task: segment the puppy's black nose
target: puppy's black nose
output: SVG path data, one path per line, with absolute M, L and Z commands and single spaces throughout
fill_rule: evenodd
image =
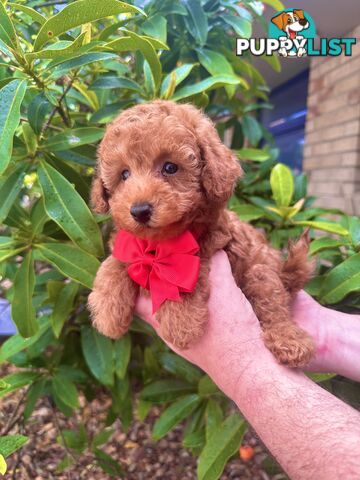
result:
M 145 224 L 149 221 L 153 210 L 152 204 L 145 202 L 145 203 L 141 203 L 133 204 L 130 209 L 130 212 L 133 217 L 137 222 Z
M 307 24 L 307 20 L 305 19 L 300 19 L 299 22 L 301 26 L 305 26 Z

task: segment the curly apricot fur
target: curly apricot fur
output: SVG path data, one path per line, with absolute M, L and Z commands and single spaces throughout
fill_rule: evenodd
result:
M 189 228 L 198 236 L 202 266 L 195 292 L 182 294 L 182 302 L 165 301 L 156 314 L 161 326 L 164 337 L 179 348 L 186 348 L 203 334 L 208 317 L 207 304 L 209 293 L 209 260 L 217 250 L 223 249 L 227 252 L 235 279 L 250 301 L 261 323 L 265 343 L 280 363 L 293 367 L 305 365 L 313 355 L 314 343 L 310 336 L 292 322 L 290 315 L 290 303 L 294 294 L 300 290 L 310 278 L 313 267 L 307 258 L 308 238 L 304 234 L 297 243 L 289 245 L 288 257 L 284 262 L 280 252 L 270 246 L 263 235 L 248 224 L 241 222 L 236 215 L 226 209 L 226 205 L 242 172 L 240 165 L 234 155 L 221 141 L 211 120 L 193 106 L 158 100 L 133 107 L 125 111 L 108 126 L 99 150 L 97 173 L 93 183 L 92 206 L 98 212 L 110 211 L 116 230 L 125 229 L 142 238 L 164 239 L 176 236 Z M 89 303 L 94 325 L 101 332 L 114 339 L 127 332 L 139 287 L 126 275 L 126 266 L 110 256 L 99 269 Z M 130 213 L 131 204 L 148 201 L 153 207 L 153 213 L 148 226 L 137 223 Z M 162 170 L 165 160 L 178 164 L 178 173 L 164 177 Z M 121 175 L 122 170 L 129 170 L 130 176 L 124 181 Z

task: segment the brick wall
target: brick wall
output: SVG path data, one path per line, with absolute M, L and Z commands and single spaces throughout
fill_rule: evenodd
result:
M 308 103 L 308 112 L 305 141 L 303 166 L 309 177 L 309 193 L 318 197 L 317 204 L 331 208 L 340 208 L 349 213 L 360 215 L 360 41 L 360 26 L 348 35 L 357 38 L 358 42 L 353 48 L 353 55 L 349 57 L 342 56 L 336 57 L 311 58 Z

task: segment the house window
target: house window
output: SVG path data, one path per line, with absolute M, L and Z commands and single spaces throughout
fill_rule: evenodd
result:
M 301 172 L 302 168 L 306 118 L 307 112 L 307 99 L 309 75 L 309 69 L 300 74 L 275 89 L 271 92 L 269 102 L 274 105 L 273 110 L 264 110 L 262 114 L 262 122 L 272 134 L 276 145 L 280 150 L 279 161 L 288 165 L 297 172 Z

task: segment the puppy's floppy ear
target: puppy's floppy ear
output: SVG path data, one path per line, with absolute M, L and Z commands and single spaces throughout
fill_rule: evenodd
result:
M 230 149 L 223 144 L 213 124 L 207 118 L 203 117 L 199 124 L 196 131 L 197 137 L 197 142 L 200 150 L 202 165 L 202 186 L 209 201 L 220 204 L 225 203 L 230 197 L 235 187 L 237 179 L 242 175 L 242 170 L 237 159 Z
M 93 209 L 96 213 L 108 213 L 109 209 L 109 205 L 108 201 L 109 197 L 109 194 L 104 185 L 98 173 L 96 173 L 93 179 L 91 190 L 90 201 L 91 205 Z
M 305 19 L 304 12 L 304 10 L 298 9 L 294 9 L 294 14 L 295 14 L 301 19 Z
M 285 26 L 286 22 L 286 18 L 287 16 L 285 12 L 284 12 L 272 18 L 271 21 L 273 23 L 281 30 L 283 30 Z

